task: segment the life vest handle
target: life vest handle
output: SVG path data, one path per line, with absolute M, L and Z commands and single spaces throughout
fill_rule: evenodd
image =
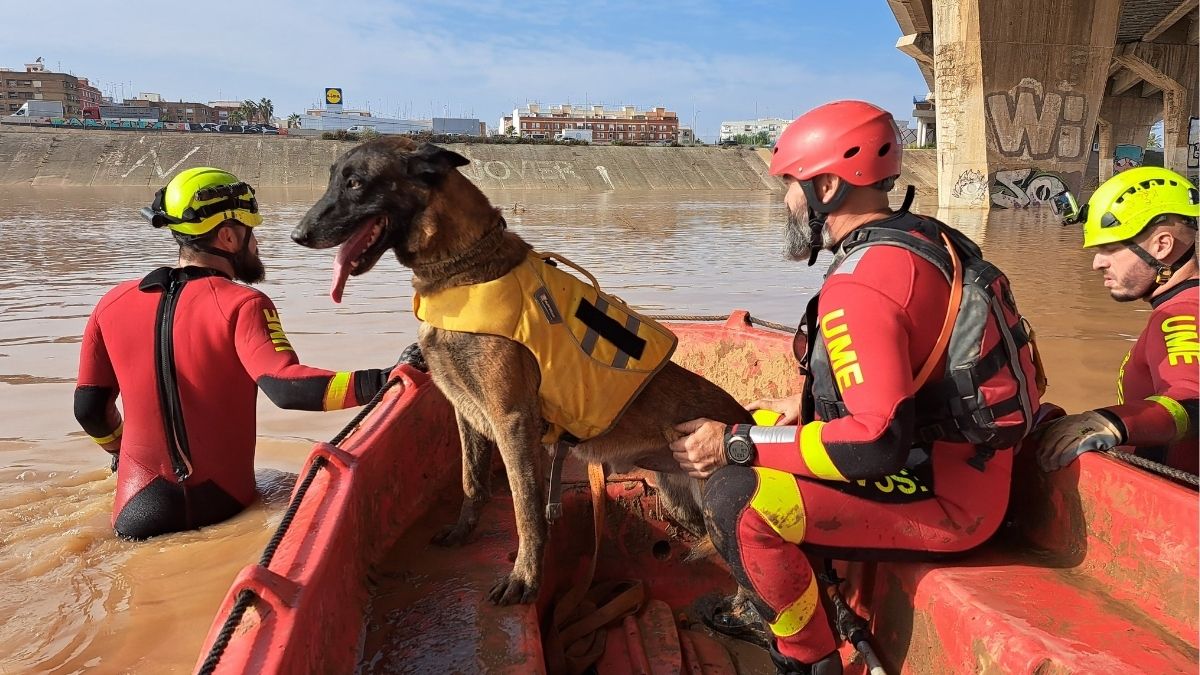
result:
M 560 262 L 570 267 L 584 276 L 590 281 L 597 293 L 601 292 L 600 286 L 596 278 L 588 271 L 560 254 L 552 252 L 546 252 L 544 253 L 534 253 L 540 258 L 544 260 L 548 260 L 552 259 Z
M 959 312 L 964 289 L 963 276 L 963 270 L 955 247 L 945 232 L 941 232 L 941 237 L 947 247 L 952 264 L 953 273 L 951 281 L 950 293 L 947 311 L 940 334 L 930 355 L 922 367 L 914 381 L 913 394 L 919 391 L 928 381 L 932 374 L 935 367 L 946 352 Z

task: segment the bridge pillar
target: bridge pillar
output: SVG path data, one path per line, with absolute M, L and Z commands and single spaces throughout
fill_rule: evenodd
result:
M 1063 0 L 1049 5 L 1039 0 L 932 0 L 934 76 L 938 134 L 939 206 L 950 208 L 1024 207 L 1045 200 L 1066 188 L 1078 191 L 1090 152 L 1114 50 L 1121 0 Z
M 1123 67 L 1130 77 L 1141 81 L 1141 96 L 1151 96 L 1161 91 L 1161 108 L 1164 126 L 1163 140 L 1164 166 L 1195 178 L 1200 165 L 1200 156 L 1197 151 L 1200 140 L 1197 136 L 1197 84 L 1194 74 L 1200 66 L 1200 56 L 1193 45 L 1138 42 L 1119 46 L 1113 56 L 1113 65 Z
M 1101 184 L 1116 173 L 1142 164 L 1151 129 L 1156 121 L 1162 116 L 1163 108 L 1161 100 L 1157 97 L 1144 97 L 1138 92 L 1124 93 L 1116 89 L 1121 79 L 1119 75 L 1114 81 L 1113 95 L 1105 96 L 1101 105 L 1099 119 L 1099 164 L 1098 179 Z

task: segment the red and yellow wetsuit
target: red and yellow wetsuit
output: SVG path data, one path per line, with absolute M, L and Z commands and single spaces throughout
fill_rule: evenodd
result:
M 753 466 L 724 466 L 707 483 L 704 505 L 709 532 L 740 586 L 746 590 L 776 637 L 780 653 L 807 663 L 815 663 L 836 648 L 811 566 L 800 548 L 854 558 L 895 556 L 898 552 L 945 553 L 966 551 L 982 543 L 996 531 L 1007 508 L 1013 453 L 1000 451 L 983 464 L 971 444 L 940 441 L 923 444 L 917 431 L 921 421 L 913 393 L 915 375 L 933 351 L 948 306 L 949 282 L 934 264 L 898 246 L 875 246 L 852 253 L 825 281 L 817 307 L 818 348 L 828 355 L 825 368 L 812 368 L 817 390 L 837 388 L 844 403 L 844 414 L 833 418 L 818 405 L 814 419 L 797 427 L 752 427 L 757 456 Z
M 331 372 L 301 365 L 282 328 L 276 306 L 263 293 L 232 281 L 216 270 L 197 267 L 161 268 L 140 280 L 124 282 L 107 293 L 93 311 L 83 335 L 74 411 L 83 429 L 102 445 L 120 439 L 120 458 L 112 524 L 120 536 L 143 538 L 217 523 L 241 511 L 254 500 L 255 402 L 258 387 L 279 407 L 308 410 L 333 410 L 364 404 L 383 386 L 386 371 Z M 124 425 L 114 403 L 118 393 L 123 398 Z
M 1200 314 L 1200 281 L 1191 278 L 1151 300 L 1152 312 L 1148 325 L 1126 357 L 1118 377 L 1118 405 L 1101 409 L 1102 414 L 1123 426 L 1125 443 L 1136 448 L 1136 454 L 1194 474 L 1200 473 L 1200 451 L 1197 444 L 1197 405 L 1200 375 L 1200 344 L 1197 319 Z

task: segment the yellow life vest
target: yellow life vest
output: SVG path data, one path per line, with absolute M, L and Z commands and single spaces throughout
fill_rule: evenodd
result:
M 566 432 L 582 442 L 609 431 L 652 376 L 667 363 L 677 344 L 676 336 L 658 323 L 634 312 L 620 300 L 601 291 L 593 275 L 556 254 L 531 252 L 521 264 L 499 279 L 472 285 L 449 288 L 427 296 L 413 295 L 414 313 L 418 319 L 445 330 L 502 336 L 524 344 L 536 358 L 541 374 L 540 395 L 542 416 L 551 424 L 542 441 L 553 444 Z M 590 285 L 550 263 L 553 258 L 586 275 Z

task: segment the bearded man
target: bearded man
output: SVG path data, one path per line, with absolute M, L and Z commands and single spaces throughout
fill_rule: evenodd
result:
M 302 366 L 282 327 L 278 311 L 268 296 L 248 286 L 266 278 L 253 229 L 262 223 L 253 188 L 227 172 L 205 166 L 182 171 L 157 193 L 152 206 L 141 211 L 155 227 L 169 228 L 179 245 L 177 266 L 158 268 L 143 278 L 122 282 L 103 296 L 89 318 L 83 336 L 73 412 L 83 429 L 108 453 L 117 476 L 112 525 L 119 536 L 140 539 L 219 523 L 241 512 L 258 497 L 254 477 L 256 397 L 260 387 L 279 408 L 329 411 L 365 404 L 381 389 L 391 369 L 335 372 Z M 124 416 L 115 404 L 119 393 Z
M 967 400 L 947 363 L 960 357 L 946 348 L 950 317 L 958 312 L 952 288 L 961 288 L 961 266 L 1003 279 L 964 235 L 930 218 L 890 209 L 888 195 L 901 171 L 902 146 L 891 114 L 862 101 L 838 101 L 821 106 L 796 119 L 777 140 L 769 171 L 787 182 L 786 256 L 813 264 L 821 248 L 836 253 L 819 295 L 808 303 L 807 334 L 799 333 L 796 352 L 806 370 L 805 392 L 784 399 L 757 401 L 747 407 L 783 413 L 774 426 L 725 425 L 712 420 L 698 419 L 676 427 L 684 436 L 671 445 L 679 466 L 694 477 L 708 478 L 704 499 L 706 527 L 741 589 L 709 618 L 712 628 L 743 636 L 761 619 L 770 631 L 761 634 L 780 673 L 830 675 L 843 670 L 807 553 L 843 559 L 913 558 L 963 552 L 983 544 L 998 528 L 1006 511 L 1013 460 L 1012 445 L 1026 432 L 1038 401 L 1032 345 L 1005 283 L 992 299 L 1005 314 L 969 313 L 984 336 L 982 359 L 970 368 L 977 392 L 1002 393 L 1003 399 L 967 415 L 953 407 Z M 1015 433 L 986 447 L 978 441 L 988 420 L 1014 422 Z

